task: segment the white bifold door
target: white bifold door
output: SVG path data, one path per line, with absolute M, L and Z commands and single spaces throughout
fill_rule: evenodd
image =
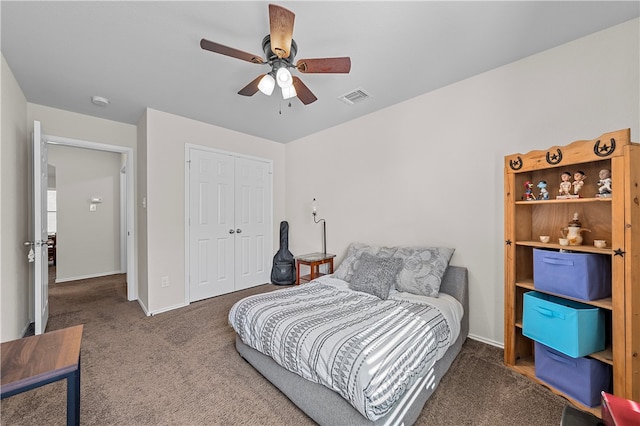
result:
M 272 256 L 272 174 L 270 161 L 199 149 L 191 147 L 188 151 L 189 179 L 188 186 L 189 270 L 188 285 L 189 301 L 192 302 L 269 282 Z

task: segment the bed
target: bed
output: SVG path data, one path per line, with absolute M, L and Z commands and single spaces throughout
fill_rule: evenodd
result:
M 429 253 L 420 248 L 419 262 L 415 262 L 416 248 L 383 248 L 352 244 L 344 261 L 333 275 L 327 275 L 303 285 L 248 297 L 237 302 L 230 311 L 229 320 L 236 332 L 236 347 L 240 355 L 318 424 L 343 425 L 412 424 L 459 352 L 468 334 L 468 281 L 466 267 L 447 265 L 454 250 L 429 248 Z M 417 275 L 422 289 L 436 286 L 437 298 L 432 287 L 426 296 L 410 289 Z M 380 281 L 390 288 L 379 293 Z M 398 285 L 402 276 L 405 286 Z M 424 264 L 429 264 L 425 274 Z

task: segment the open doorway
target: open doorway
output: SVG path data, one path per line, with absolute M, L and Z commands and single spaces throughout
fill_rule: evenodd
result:
M 122 250 L 120 241 L 127 238 L 121 234 L 120 177 L 124 154 L 90 149 L 48 144 L 48 164 L 56 169 L 56 202 L 55 235 L 50 222 L 53 215 L 48 212 L 48 235 L 51 245 L 55 240 L 56 264 L 56 284 L 60 283 L 120 274 L 126 272 L 126 264 L 122 262 L 120 254 Z M 49 182 L 48 196 L 52 186 Z M 51 269 L 51 258 L 49 264 Z
M 109 184 L 118 188 L 112 193 L 117 194 L 118 200 L 113 200 L 113 205 L 118 205 L 118 210 L 115 214 L 117 226 L 115 239 L 118 247 L 113 273 L 125 273 L 127 285 L 127 300 L 137 300 L 137 281 L 135 272 L 134 233 L 134 168 L 133 149 L 119 146 L 47 135 L 43 135 L 50 149 L 56 147 L 67 149 L 79 148 L 96 153 L 101 152 L 109 154 L 118 159 L 115 170 L 109 178 Z M 101 209 L 105 208 L 107 203 L 103 203 L 101 191 L 97 190 L 86 197 L 83 195 L 81 208 L 89 212 L 101 213 Z M 82 237 L 92 242 L 94 248 L 100 248 L 100 237 L 97 232 L 100 229 L 96 228 Z M 55 263 L 57 268 L 61 259 L 58 245 L 61 217 L 56 217 L 56 243 Z M 58 186 L 60 170 L 56 170 L 55 186 Z M 93 215 L 90 220 L 96 219 L 99 215 Z M 61 207 L 58 201 L 56 210 Z M 91 275 L 77 278 L 90 278 Z M 55 194 L 59 195 L 58 187 Z M 57 215 L 63 212 L 55 211 Z

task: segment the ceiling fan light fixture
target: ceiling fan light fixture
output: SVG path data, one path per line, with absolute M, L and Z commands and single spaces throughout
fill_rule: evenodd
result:
M 283 99 L 287 99 L 298 96 L 295 88 L 292 84 L 291 86 L 282 88 L 282 93 Z
M 284 89 L 292 86 L 293 80 L 290 71 L 285 67 L 280 67 L 277 71 L 276 75 L 276 79 L 279 86 Z
M 272 75 L 268 74 L 266 74 L 260 81 L 258 85 L 258 89 L 264 94 L 268 96 L 270 96 L 272 93 L 274 89 L 275 85 L 275 81 Z

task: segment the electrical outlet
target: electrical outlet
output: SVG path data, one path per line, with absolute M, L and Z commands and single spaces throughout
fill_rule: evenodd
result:
M 163 276 L 165 277 L 161 277 L 161 287 L 168 287 L 169 285 L 169 277 L 167 276 Z

